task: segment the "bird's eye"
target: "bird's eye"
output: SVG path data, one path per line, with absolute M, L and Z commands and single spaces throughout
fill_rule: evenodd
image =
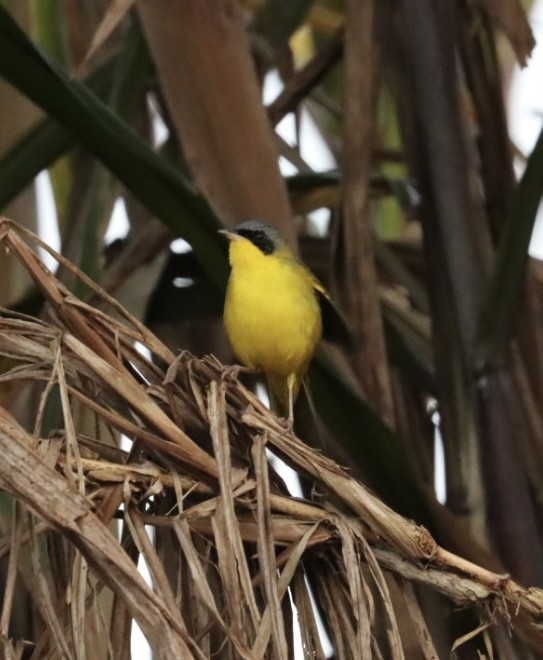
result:
M 240 229 L 237 233 L 241 236 L 252 242 L 256 247 L 260 249 L 263 254 L 268 255 L 273 253 L 275 248 L 274 240 L 264 231 L 260 229 Z
M 255 231 L 251 240 L 263 253 L 263 254 L 268 255 L 274 252 L 275 247 L 273 242 L 271 238 L 265 232 L 261 230 Z

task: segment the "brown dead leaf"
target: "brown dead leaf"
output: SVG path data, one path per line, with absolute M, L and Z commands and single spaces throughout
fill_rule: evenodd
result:
M 319 659 L 324 656 L 311 596 L 316 597 L 338 657 L 378 656 L 402 658 L 401 632 L 383 571 L 391 572 L 412 584 L 421 583 L 459 604 L 490 603 L 497 618 L 503 615 L 513 629 L 541 642 L 541 630 L 532 624 L 543 618 L 543 590 L 523 588 L 505 575 L 495 574 L 441 548 L 427 531 L 393 511 L 344 469 L 285 430 L 280 421 L 212 357 L 198 360 L 185 352 L 175 358 L 160 341 L 93 284 L 93 292 L 103 308 L 98 310 L 73 298 L 41 264 L 33 249 L 40 241 L 6 221 L 0 224 L 0 238 L 24 263 L 55 310 L 49 323 L 0 309 L 0 356 L 7 360 L 0 382 L 37 390 L 37 413 L 28 432 L 0 407 L 0 486 L 15 496 L 21 509 L 34 512 L 18 518 L 0 541 L 0 556 L 10 553 L 7 590 L 0 622 L 4 632 L 10 623 L 14 576 L 24 554 L 31 557 L 32 573 L 40 574 L 42 557 L 36 550 L 46 531 L 60 541 L 70 541 L 76 550 L 62 572 L 68 581 L 59 599 L 54 573 L 32 581 L 30 598 L 46 623 L 38 639 L 38 653 L 45 649 L 66 658 L 89 653 L 83 638 L 98 615 L 113 653 L 126 653 L 132 619 L 138 622 L 159 658 L 228 655 L 245 658 L 282 657 L 291 643 L 292 595 L 306 651 Z M 314 481 L 320 495 L 319 504 L 289 497 L 282 481 L 266 463 L 265 445 L 282 456 L 293 469 Z M 60 390 L 61 428 L 43 440 L 45 403 L 54 387 Z M 426 659 L 434 657 L 413 593 L 406 594 L 408 611 L 417 629 L 420 651 Z M 125 517 L 123 534 L 130 556 L 95 515 L 108 502 L 111 516 Z M 114 592 L 114 629 L 95 605 L 95 592 L 108 587 Z M 78 428 L 75 405 L 96 420 L 95 438 Z M 111 445 L 122 432 L 140 447 L 137 452 L 123 452 Z M 150 565 L 153 587 L 147 586 L 135 568 L 140 554 Z M 378 613 L 383 613 L 388 634 L 385 640 L 377 634 Z M 163 544 L 154 546 L 145 526 L 153 525 Z M 149 348 L 149 359 L 135 352 L 134 341 Z M 5 651 L 15 657 L 17 650 L 4 644 Z
M 519 0 L 478 0 L 478 4 L 485 10 L 493 21 L 504 33 L 511 44 L 520 65 L 524 68 L 536 44 L 534 36 L 528 20 L 526 12 Z
M 85 56 L 84 61 L 89 61 L 96 52 L 120 23 L 128 13 L 137 0 L 111 0 L 110 4 L 106 12 L 93 37 L 90 45 L 88 51 Z

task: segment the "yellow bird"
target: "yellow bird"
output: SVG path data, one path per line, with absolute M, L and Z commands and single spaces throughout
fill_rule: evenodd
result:
M 276 401 L 282 413 L 288 413 L 289 426 L 293 424 L 293 406 L 298 394 L 305 374 L 322 336 L 321 298 L 328 298 L 325 289 L 296 257 L 286 242 L 275 229 L 259 221 L 252 220 L 243 223 L 231 230 L 220 230 L 230 240 L 229 253 L 231 272 L 227 287 L 224 311 L 224 324 L 231 346 L 238 360 L 246 367 L 262 372 L 265 376 L 272 399 Z

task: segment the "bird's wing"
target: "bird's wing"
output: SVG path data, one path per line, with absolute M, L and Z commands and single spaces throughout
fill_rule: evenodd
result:
M 312 276 L 312 284 L 318 300 L 321 311 L 324 339 L 340 344 L 346 347 L 352 346 L 353 342 L 353 337 L 346 321 L 332 301 L 326 289 L 317 279 Z

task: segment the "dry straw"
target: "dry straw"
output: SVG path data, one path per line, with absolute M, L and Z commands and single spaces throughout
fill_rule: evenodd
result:
M 537 624 L 543 618 L 543 591 L 523 589 L 506 576 L 493 574 L 440 548 L 426 530 L 396 514 L 337 464 L 302 443 L 213 357 L 198 360 L 186 353 L 176 357 L 146 328 L 68 262 L 29 233 L 4 218 L 0 223 L 0 241 L 24 266 L 48 304 L 47 321 L 3 310 L 0 317 L 3 402 L 38 394 L 35 425 L 24 429 L 6 409 L 0 407 L 0 486 L 14 497 L 13 519 L 5 524 L 0 552 L 8 561 L 6 590 L 0 623 L 6 657 L 18 657 L 21 649 L 7 638 L 19 572 L 45 625 L 36 633 L 34 658 L 126 657 L 131 620 L 138 621 L 157 658 L 192 657 L 291 658 L 294 600 L 306 657 L 324 658 L 323 645 L 311 599 L 316 598 L 338 658 L 406 657 L 405 629 L 409 629 L 409 648 L 425 659 L 438 657 L 415 595 L 414 585 L 425 585 L 461 605 L 479 605 L 482 632 L 496 622 L 505 622 L 521 635 L 540 636 Z M 293 499 L 267 461 L 266 448 L 281 456 L 293 469 L 314 481 L 321 496 L 318 503 Z M 94 292 L 94 308 L 75 298 L 43 265 L 34 249 L 43 247 Z M 41 437 L 47 401 L 57 395 L 60 424 L 57 432 Z M 135 566 L 140 555 L 151 573 L 152 587 L 148 586 Z M 116 448 L 120 433 L 133 440 L 130 454 Z M 62 548 L 62 562 L 51 555 L 51 547 Z M 136 342 L 148 349 L 149 358 L 134 348 Z M 123 522 L 120 538 L 114 520 Z

